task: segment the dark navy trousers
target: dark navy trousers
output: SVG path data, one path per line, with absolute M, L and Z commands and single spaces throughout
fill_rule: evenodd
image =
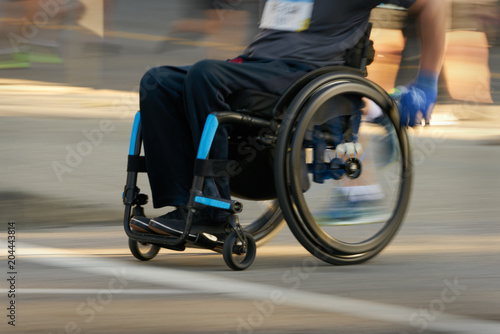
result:
M 279 95 L 283 94 L 289 85 L 314 68 L 302 63 L 277 60 L 262 60 L 244 59 L 243 63 L 215 60 L 203 60 L 191 66 L 183 67 L 162 66 L 154 68 L 146 72 L 140 83 L 140 108 L 147 170 L 155 208 L 187 204 L 192 183 L 195 158 L 206 118 L 212 112 L 232 110 L 226 102 L 226 98 L 233 93 L 246 89 L 252 89 Z M 210 154 L 210 159 L 226 159 L 228 152 L 228 137 L 226 129 L 222 128 L 217 131 Z M 229 185 L 227 179 L 211 179 L 206 182 L 204 190 L 207 195 L 229 198 Z

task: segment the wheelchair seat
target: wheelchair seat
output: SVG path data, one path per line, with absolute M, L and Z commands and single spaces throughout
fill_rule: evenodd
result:
M 249 127 L 243 124 L 236 125 L 232 124 L 229 141 L 229 160 L 236 161 L 241 168 L 235 175 L 231 176 L 230 182 L 231 194 L 239 198 L 250 200 L 269 200 L 277 198 L 274 174 L 274 155 L 275 151 L 273 143 L 264 142 L 266 138 L 262 138 L 262 128 L 256 127 Z M 325 67 L 311 72 L 305 75 L 290 86 L 285 94 L 281 96 L 265 92 L 249 89 L 240 91 L 231 95 L 226 99 L 232 111 L 274 121 L 279 124 L 284 114 L 288 105 L 296 94 L 309 83 L 321 75 L 334 72 L 346 72 L 354 75 L 363 76 L 363 72 L 351 67 L 334 66 L 336 67 Z M 321 107 L 323 114 L 327 114 L 332 110 L 336 110 L 340 117 L 349 114 L 352 107 L 350 101 L 340 102 L 336 99 L 326 103 Z M 342 111 L 337 104 L 343 104 L 343 108 L 349 111 Z M 344 126 L 347 135 L 350 129 Z

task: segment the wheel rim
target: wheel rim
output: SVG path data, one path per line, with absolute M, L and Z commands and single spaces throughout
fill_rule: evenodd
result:
M 370 252 L 378 252 L 388 243 L 397 230 L 404 216 L 408 200 L 411 175 L 408 154 L 408 144 L 405 131 L 394 125 L 394 116 L 391 103 L 379 90 L 370 88 L 361 80 L 346 80 L 326 84 L 315 92 L 315 96 L 298 105 L 300 111 L 288 119 L 278 141 L 277 174 L 280 178 L 277 183 L 278 194 L 286 219 L 294 233 L 309 251 L 353 261 L 357 258 L 370 256 Z M 312 112 L 332 97 L 344 93 L 359 93 L 373 100 L 385 110 L 384 126 L 369 121 L 365 118 L 361 124 L 359 142 L 367 142 L 373 144 L 373 138 L 380 137 L 396 144 L 395 156 L 397 161 L 386 165 L 382 172 L 393 177 L 392 184 L 386 184 L 382 189 L 386 198 L 385 207 L 375 220 L 351 219 L 350 220 L 319 216 L 318 206 L 332 200 L 330 196 L 310 196 L 318 186 L 309 180 L 313 186 L 304 193 L 303 174 L 291 172 L 300 170 L 307 155 L 307 137 L 313 125 L 318 125 L 318 117 Z M 374 159 L 366 156 L 359 157 L 364 168 L 375 169 L 370 164 Z M 354 181 L 344 178 L 347 187 L 356 183 L 362 183 L 365 172 Z M 340 181 L 327 180 L 331 183 L 328 190 L 339 187 Z M 345 233 L 340 230 L 357 230 Z M 386 188 L 392 189 L 389 193 Z M 362 229 L 363 235 L 358 231 Z
M 328 179 L 322 184 L 312 182 L 312 174 L 309 174 L 311 189 L 304 193 L 296 172 L 294 176 L 295 180 L 291 182 L 291 189 L 294 199 L 296 214 L 319 241 L 327 247 L 332 247 L 341 252 L 349 254 L 355 254 L 364 252 L 374 249 L 385 239 L 392 229 L 394 218 L 397 214 L 401 193 L 403 167 L 399 147 L 395 153 L 391 161 L 377 171 L 375 157 L 369 149 L 378 150 L 374 147 L 374 139 L 380 138 L 391 141 L 397 145 L 397 140 L 395 132 L 391 135 L 382 131 L 377 125 L 363 122 L 360 131 L 360 142 L 368 144 L 360 158 L 363 164 L 363 170 L 358 178 L 352 179 L 344 175 L 341 180 Z M 303 145 L 303 134 L 297 129 L 290 160 L 291 170 L 299 170 Z M 325 150 L 325 161 L 335 159 L 333 150 Z M 364 197 L 370 197 L 374 200 L 351 200 L 357 197 L 363 197 L 362 190 L 367 193 Z M 347 162 L 352 158 L 343 157 Z

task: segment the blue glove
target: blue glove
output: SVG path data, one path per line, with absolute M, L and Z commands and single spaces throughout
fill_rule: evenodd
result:
M 400 124 L 403 126 L 412 126 L 420 125 L 423 118 L 428 125 L 430 122 L 431 114 L 437 99 L 437 93 L 438 75 L 430 72 L 421 71 L 418 76 L 415 82 L 406 87 L 398 87 L 390 96 L 397 101 L 400 114 Z

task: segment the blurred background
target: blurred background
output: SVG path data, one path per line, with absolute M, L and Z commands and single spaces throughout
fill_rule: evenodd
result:
M 255 0 L 180 1 L 136 0 L 4 0 L 0 2 L 0 92 L 1 96 L 0 115 L 4 116 L 2 123 L 2 144 L 8 155 L 2 163 L 1 193 L 7 193 L 6 200 L 16 193 L 60 196 L 78 202 L 102 203 L 121 191 L 116 185 L 122 163 L 129 123 L 138 107 L 137 88 L 142 75 L 151 67 L 162 65 L 188 65 L 205 58 L 228 59 L 238 55 L 258 31 L 259 3 Z M 451 6 L 446 57 L 439 88 L 439 106 L 434 113 L 434 124 L 470 120 L 492 120 L 498 117 L 497 106 L 500 101 L 500 6 L 498 1 L 490 0 L 465 1 L 453 0 Z M 369 77 L 387 90 L 410 81 L 415 77 L 419 61 L 419 50 L 414 24 L 406 16 L 406 12 L 390 6 L 374 9 L 372 17 L 374 28 L 372 35 L 377 53 L 375 61 L 369 68 Z M 92 167 L 110 173 L 90 177 L 100 186 L 88 187 L 89 177 Z M 112 118 L 112 129 L 99 135 L 99 121 Z M 113 149 L 111 154 L 107 151 L 112 140 L 122 146 L 120 151 Z M 89 133 L 94 133 L 97 139 L 87 147 Z M 39 117 L 34 121 L 18 118 L 27 115 Z M 107 168 L 114 162 L 117 170 Z M 48 116 L 61 118 L 49 121 Z M 61 196 L 62 189 L 70 193 Z M 74 154 L 79 148 L 83 154 Z
M 286 229 L 268 246 L 262 247 L 250 272 L 228 273 L 219 256 L 167 252 L 149 265 L 159 269 L 172 268 L 200 275 L 199 287 L 206 287 L 220 279 L 259 283 L 278 287 L 284 291 L 291 288 L 390 305 L 410 312 L 409 318 L 395 316 L 392 320 L 376 320 L 368 308 L 342 316 L 329 309 L 310 311 L 316 295 L 302 295 L 303 303 L 262 310 L 263 304 L 241 299 L 233 291 L 226 294 L 201 289 L 196 295 L 186 290 L 164 290 L 166 285 L 137 278 L 128 281 L 131 291 L 103 296 L 101 292 L 109 286 L 110 277 L 91 269 L 107 264 L 86 262 L 79 257 L 96 256 L 117 262 L 119 272 L 136 263 L 129 254 L 123 229 L 121 196 L 126 176 L 126 158 L 133 117 L 138 108 L 138 84 L 143 74 L 151 67 L 162 65 L 187 65 L 204 58 L 225 59 L 236 57 L 258 31 L 259 5 L 257 0 L 0 0 L 0 223 L 16 220 L 19 240 L 36 246 L 20 246 L 22 283 L 18 321 L 23 333 L 175 332 L 180 333 L 312 333 L 498 333 L 500 289 L 499 257 L 500 171 L 500 0 L 452 0 L 445 62 L 439 85 L 439 96 L 431 126 L 410 131 L 416 170 L 412 201 L 404 226 L 389 249 L 367 265 L 352 267 L 334 267 L 315 262 Z M 373 38 L 377 52 L 375 61 L 369 68 L 369 77 L 387 90 L 412 80 L 418 68 L 419 50 L 413 23 L 398 8 L 386 7 L 373 10 Z M 452 326 L 452 321 L 433 327 L 447 313 L 459 315 L 462 322 L 479 329 L 471 331 Z M 458 284 L 454 301 L 440 299 L 450 282 Z M 74 264 L 61 262 L 67 252 L 78 258 Z M 313 270 L 295 276 L 311 260 Z M 3 289 L 0 310 L 7 303 Z M 148 189 L 145 176 L 139 186 Z M 380 307 L 382 313 L 394 311 Z M 101 303 L 89 306 L 97 298 Z
M 3 0 L 1 10 L 0 68 L 3 78 L 36 80 L 90 87 L 129 90 L 148 67 L 160 64 L 188 64 L 203 58 L 227 59 L 239 54 L 258 31 L 259 5 L 257 0 L 228 0 L 206 1 L 197 0 L 175 1 L 91 0 L 48 0 L 44 1 L 28 0 Z M 448 36 L 448 51 L 442 79 L 441 97 L 453 100 L 471 100 L 483 103 L 490 103 L 498 99 L 498 78 L 494 70 L 498 68 L 499 28 L 499 6 L 497 0 L 478 0 L 474 1 L 452 0 L 451 17 Z M 374 11 L 373 19 L 375 26 L 373 37 L 377 45 L 379 67 L 373 66 L 373 78 L 385 86 L 393 86 L 400 64 L 403 72 L 414 68 L 418 63 L 418 47 L 412 22 L 407 20 L 405 12 L 385 6 Z M 380 66 L 387 74 L 389 63 L 394 67 L 384 82 L 378 72 Z M 408 78 L 400 74 L 402 82 Z

